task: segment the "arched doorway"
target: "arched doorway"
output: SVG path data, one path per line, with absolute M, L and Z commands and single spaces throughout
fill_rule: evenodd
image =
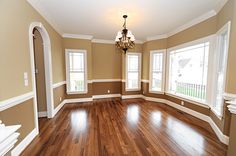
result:
M 35 73 L 37 72 L 35 69 L 35 64 L 34 45 L 34 31 L 38 31 L 40 34 L 42 38 L 43 44 L 43 50 L 44 64 L 45 74 L 44 72 L 45 77 L 45 81 L 46 99 L 47 117 L 51 119 L 54 115 L 53 110 L 54 106 L 53 101 L 53 96 L 52 77 L 52 73 L 51 54 L 51 45 L 49 36 L 46 30 L 43 25 L 39 22 L 34 22 L 30 24 L 29 31 L 29 36 L 30 54 L 31 66 L 32 82 L 32 86 L 34 94 L 34 112 L 35 122 L 35 126 L 38 132 L 38 119 L 37 98 L 41 98 L 39 97 L 37 97 L 36 78 Z

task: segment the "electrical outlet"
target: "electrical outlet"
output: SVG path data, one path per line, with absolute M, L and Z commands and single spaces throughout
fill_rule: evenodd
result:
M 110 90 L 107 90 L 107 93 L 110 93 Z
M 181 101 L 181 105 L 184 106 L 184 101 Z
M 60 103 L 62 101 L 62 97 L 60 97 Z

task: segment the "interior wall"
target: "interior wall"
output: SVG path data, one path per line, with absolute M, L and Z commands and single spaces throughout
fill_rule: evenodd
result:
M 44 58 L 43 41 L 42 37 L 40 33 L 37 29 L 34 29 L 33 33 L 34 35 L 34 41 L 33 39 L 34 47 L 34 51 L 35 65 L 35 69 L 37 69 L 37 73 L 35 74 L 36 82 L 36 88 L 37 92 L 36 92 L 38 99 L 37 97 L 37 102 L 38 112 L 42 112 L 47 111 L 46 96 L 46 90 L 45 75 Z
M 4 101 L 26 93 L 32 92 L 31 66 L 30 62 L 29 37 L 29 27 L 32 22 L 41 22 L 47 31 L 49 35 L 51 43 L 52 65 L 52 69 L 53 83 L 61 82 L 65 80 L 64 61 L 64 57 L 62 51 L 62 38 L 42 16 L 25 0 L 0 0 L 0 17 L 1 21 L 0 32 L 0 52 L 2 57 L 0 57 L 0 69 L 1 73 L 0 90 L 0 102 L 4 102 Z M 7 125 L 11 125 L 20 124 L 23 126 L 19 129 L 20 135 L 17 144 L 25 138 L 34 128 L 34 113 L 33 98 L 8 109 L 4 110 L 0 112 L 0 119 Z M 28 79 L 29 85 L 24 87 L 24 72 L 28 72 Z

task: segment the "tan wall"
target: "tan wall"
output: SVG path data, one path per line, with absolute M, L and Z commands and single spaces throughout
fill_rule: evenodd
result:
M 0 101 L 26 93 L 32 91 L 31 76 L 30 56 L 29 49 L 29 37 L 28 32 L 30 23 L 35 21 L 42 22 L 49 34 L 52 46 L 52 51 L 53 81 L 56 82 L 65 80 L 64 71 L 62 67 L 63 61 L 61 45 L 61 38 L 59 34 L 36 12 L 25 0 L 1 0 L 0 11 L 1 26 L 0 29 L 0 41 L 1 45 L 0 48 L 1 56 L 5 56 L 0 58 L 0 71 L 5 74 L 1 74 L 0 89 Z M 29 81 L 29 86 L 25 87 L 23 73 L 28 71 Z
M 92 43 L 92 47 L 93 69 L 93 79 L 121 79 L 122 75 L 121 74 L 121 55 L 122 53 L 116 48 L 114 44 L 106 44 L 96 43 Z
M 168 38 L 167 45 L 168 48 L 172 47 L 188 42 L 196 40 L 200 38 L 202 38 L 213 34 L 217 31 L 216 30 L 217 17 L 215 16 L 204 21 L 189 28 Z
M 235 156 L 236 139 L 236 132 L 235 134 L 236 130 L 236 123 L 235 125 L 236 121 L 236 114 L 234 114 L 233 113 L 231 122 L 230 135 L 229 145 L 228 149 L 227 156 Z
M 65 99 L 66 95 L 66 85 L 63 85 L 59 87 L 53 89 L 54 103 L 54 109 Z M 61 97 L 61 101 L 60 99 Z
M 23 126 L 17 131 L 20 133 L 17 144 L 23 140 L 34 128 L 35 127 L 34 122 L 34 114 L 33 99 L 28 100 L 20 104 L 10 108 L 1 112 L 0 113 L 0 118 L 6 126 L 7 125 L 16 125 L 18 124 Z
M 93 95 L 98 95 L 113 94 L 121 94 L 121 82 L 95 82 L 91 85 L 93 85 Z M 108 94 L 108 89 L 111 92 L 109 93 Z
M 46 98 L 46 91 L 45 76 L 44 59 L 43 42 L 42 38 L 39 31 L 36 28 L 34 31 L 34 49 L 35 63 L 35 67 L 38 71 L 36 75 L 35 73 L 36 81 L 37 98 L 37 102 L 38 112 L 40 112 L 47 111 Z

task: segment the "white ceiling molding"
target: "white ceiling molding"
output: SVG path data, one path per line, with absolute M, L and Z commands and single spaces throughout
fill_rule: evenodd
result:
M 224 6 L 228 1 L 229 0 L 221 0 L 215 8 L 215 12 L 218 13 Z
M 168 38 L 167 34 L 162 34 L 164 35 L 151 36 L 146 38 L 146 41 L 158 40 L 161 39 Z
M 86 35 L 72 34 L 63 34 L 62 37 L 65 38 L 70 38 L 79 39 L 92 40 L 93 38 L 93 36 L 91 35 Z
M 38 1 L 32 0 L 27 0 L 27 1 L 32 7 L 33 8 L 49 23 L 54 29 L 58 34 L 62 35 L 63 33 L 61 29 L 59 27 L 47 13 L 44 9 L 43 10 L 41 6 L 40 8 L 40 3 L 39 5 Z
M 114 40 L 110 40 L 96 39 L 92 39 L 92 43 L 96 43 L 109 44 L 115 44 L 115 41 Z
M 135 43 L 138 44 L 143 44 L 144 42 L 140 40 L 135 40 Z
M 217 13 L 216 14 L 215 10 L 212 10 L 206 13 L 201 16 L 200 16 L 185 24 L 170 32 L 169 32 L 167 36 L 169 37 L 174 35 L 193 26 L 202 22 L 216 15 Z

